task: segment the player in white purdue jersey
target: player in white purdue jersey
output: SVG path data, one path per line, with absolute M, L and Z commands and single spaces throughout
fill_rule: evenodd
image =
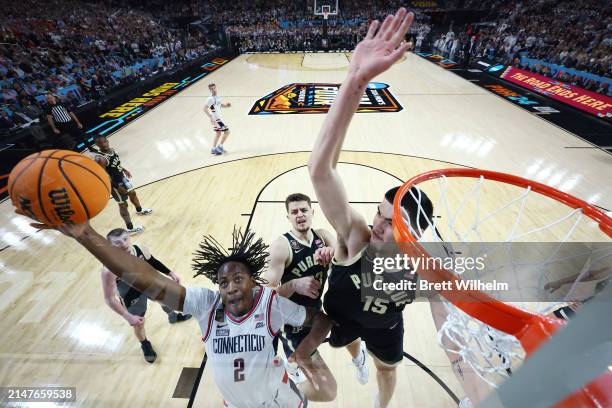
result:
M 229 128 L 222 120 L 220 112 L 222 108 L 232 107 L 230 103 L 221 103 L 221 98 L 217 94 L 216 84 L 212 83 L 208 85 L 208 87 L 212 95 L 208 97 L 204 111 L 213 126 L 215 132 L 215 136 L 210 154 L 219 155 L 226 152 L 223 145 L 229 136 L 230 132 Z
M 194 315 L 198 320 L 204 336 L 206 350 L 215 381 L 223 396 L 226 407 L 245 408 L 265 408 L 269 407 L 298 408 L 306 407 L 309 401 L 332 401 L 336 395 L 336 384 L 333 377 L 321 377 L 310 356 L 326 337 L 331 328 L 331 320 L 323 314 L 296 304 L 276 294 L 274 290 L 262 286 L 265 282 L 259 277 L 265 268 L 268 248 L 261 239 L 255 240 L 253 233 L 234 230 L 232 248 L 230 254 L 211 236 L 205 238 L 196 254 L 193 265 L 197 275 L 204 275 L 220 286 L 218 292 L 205 288 L 186 288 L 176 282 L 162 276 L 147 262 L 113 246 L 87 223 L 61 226 L 56 228 L 66 235 L 74 238 L 122 281 L 145 294 L 151 299 L 159 301 L 175 310 Z M 312 388 L 316 393 L 303 395 L 289 378 L 283 365 L 275 355 L 273 340 L 283 324 L 312 326 L 309 335 L 304 339 L 291 357 L 300 367 L 312 383 Z M 42 224 L 32 224 L 41 229 L 52 228 Z

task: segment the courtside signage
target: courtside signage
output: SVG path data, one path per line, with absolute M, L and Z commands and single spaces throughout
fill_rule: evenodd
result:
M 454 68 L 457 64 L 457 62 L 446 58 L 440 55 L 436 54 L 429 53 L 423 52 L 416 52 L 416 54 L 427 60 L 436 64 L 446 69 Z
M 277 90 L 256 101 L 250 111 L 248 115 L 293 114 L 322 114 L 328 111 L 339 90 L 340 84 L 328 83 L 292 83 Z M 379 112 L 400 112 L 403 108 L 389 90 L 389 84 L 377 82 L 371 82 L 366 89 L 356 113 Z
M 586 90 L 576 86 L 557 81 L 547 77 L 527 71 L 513 67 L 507 67 L 505 71 L 500 76 L 505 80 L 558 101 L 569 105 L 600 118 L 612 119 L 612 98 L 592 92 Z
M 227 58 L 215 58 L 200 66 L 191 74 L 176 82 L 167 82 L 145 92 L 141 96 L 132 99 L 118 106 L 99 115 L 99 118 L 104 119 L 101 123 L 90 129 L 85 133 L 92 135 L 104 135 L 117 130 L 144 113 L 152 109 L 177 93 L 185 89 L 201 79 L 205 77 L 231 60 Z M 94 140 L 91 137 L 89 141 Z

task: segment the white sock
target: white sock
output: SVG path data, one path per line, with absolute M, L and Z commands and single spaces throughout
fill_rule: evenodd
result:
M 376 394 L 375 397 L 375 407 L 378 408 L 388 408 L 388 404 L 387 406 L 382 406 L 380 402 L 379 394 Z
M 357 365 L 361 365 L 364 363 L 363 359 L 365 358 L 365 354 L 361 352 L 361 348 L 357 357 L 352 359 L 353 363 Z

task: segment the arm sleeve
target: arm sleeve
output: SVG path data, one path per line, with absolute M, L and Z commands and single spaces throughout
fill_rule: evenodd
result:
M 167 267 L 160 261 L 151 255 L 147 262 L 157 270 L 162 273 L 167 275 L 170 274 L 171 270 Z
M 278 331 L 286 324 L 296 327 L 302 326 L 306 318 L 306 307 L 299 305 L 288 299 L 280 296 L 277 293 L 272 300 L 272 306 L 270 316 L 270 323 L 272 328 L 275 332 Z
M 201 324 L 206 321 L 207 314 L 215 301 L 217 294 L 217 292 L 201 287 L 187 287 L 183 308 L 183 312 L 195 316 L 200 323 Z M 202 328 L 203 332 L 206 329 Z
M 153 268 L 162 273 L 167 275 L 172 271 L 161 262 L 162 261 L 157 260 L 145 246 L 139 244 L 138 247 L 141 251 L 146 260 Z

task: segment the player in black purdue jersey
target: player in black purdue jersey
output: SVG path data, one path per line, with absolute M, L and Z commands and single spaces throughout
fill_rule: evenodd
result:
M 148 297 L 140 291 L 131 287 L 111 273 L 107 268 L 103 266 L 102 273 L 102 280 L 105 302 L 111 309 L 121 316 L 134 328 L 134 332 L 139 341 L 146 361 L 150 363 L 154 362 L 157 355 L 146 335 L 144 325 Z M 180 278 L 152 255 L 146 247 L 131 244 L 128 231 L 118 227 L 107 234 L 107 238 L 113 246 L 117 247 L 145 261 L 158 271 L 166 275 L 179 284 Z M 168 319 L 171 324 L 189 319 L 191 315 L 174 312 L 171 308 L 162 304 L 162 309 L 167 313 Z M 119 293 L 120 302 L 115 295 Z
M 269 286 L 277 290 L 280 295 L 288 298 L 294 302 L 303 306 L 321 310 L 321 298 L 323 287 L 327 278 L 328 265 L 333 255 L 333 245 L 335 240 L 329 232 L 323 229 L 316 230 L 312 228 L 313 211 L 310 198 L 305 194 L 296 193 L 288 196 L 285 201 L 287 216 L 292 228 L 273 242 L 270 248 L 269 268 L 265 276 Z M 282 331 L 281 339 L 286 356 L 289 357 L 308 334 L 311 329 L 303 326 L 296 327 L 285 324 Z M 317 352 L 313 357 L 323 376 L 332 376 L 328 368 Z M 299 369 L 289 373 L 293 381 L 297 383 L 304 383 L 306 379 Z
M 119 210 L 129 232 L 134 233 L 142 232 L 145 227 L 138 225 L 134 227 L 128 209 L 128 198 L 136 208 L 137 214 L 142 215 L 148 215 L 152 213 L 152 210 L 141 206 L 139 199 L 129 179 L 132 177 L 131 173 L 121 165 L 120 158 L 114 149 L 110 148 L 108 140 L 105 136 L 97 136 L 95 140 L 96 148 L 90 146 L 90 150 L 94 155 L 94 160 L 106 170 L 110 177 L 112 188 L 112 195 L 119 206 Z
M 308 163 L 309 172 L 320 207 L 338 235 L 324 306 L 326 312 L 338 325 L 333 327 L 330 338 L 330 345 L 336 347 L 348 346 L 352 356 L 356 355 L 355 340 L 359 338 L 365 341 L 367 349 L 373 356 L 377 371 L 378 394 L 375 399 L 375 406 L 385 408 L 392 398 L 396 381 L 396 367 L 403 358 L 403 322 L 401 310 L 405 304 L 411 302 L 410 295 L 398 293 L 396 297 L 382 296 L 362 296 L 361 289 L 369 287 L 373 278 L 372 270 L 368 272 L 367 261 L 373 257 L 365 252 L 368 246 L 394 242 L 391 222 L 393 211 L 392 203 L 397 189 L 390 190 L 380 202 L 371 230 L 363 216 L 350 206 L 346 191 L 337 169 L 338 159 L 348 127 L 369 82 L 375 77 L 388 69 L 403 56 L 409 45 L 403 41 L 414 16 L 402 8 L 393 16 L 388 16 L 380 25 L 376 20 L 371 24 L 365 38 L 358 44 L 353 54 L 346 77 L 326 117 Z M 413 222 L 417 220 L 425 228 L 433 210 L 429 199 L 423 194 L 416 194 L 417 201 L 408 193 L 401 203 Z

